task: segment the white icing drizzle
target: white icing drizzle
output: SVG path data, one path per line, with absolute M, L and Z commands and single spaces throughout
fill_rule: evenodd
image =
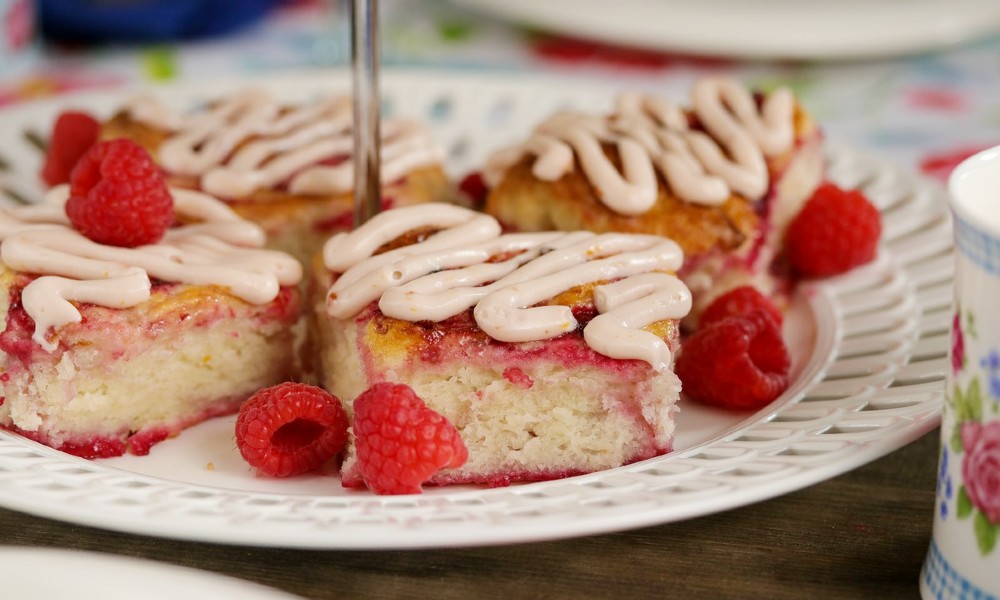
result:
M 494 218 L 457 206 L 433 203 L 384 211 L 357 229 L 331 238 L 324 249 L 325 266 L 340 275 L 330 288 L 327 298 L 327 313 L 336 319 L 352 318 L 374 300 L 385 315 L 407 321 L 441 321 L 472 308 L 475 321 L 484 332 L 499 341 L 520 342 L 550 339 L 575 329 L 578 324 L 569 307 L 555 304 L 535 306 L 575 287 L 599 281 L 614 281 L 595 289 L 595 305 L 601 314 L 584 328 L 584 340 L 595 351 L 615 358 L 644 360 L 658 370 L 669 368 L 672 353 L 665 341 L 641 328 L 657 321 L 682 318 L 691 308 L 690 292 L 672 273 L 682 266 L 683 254 L 676 242 L 657 236 L 633 234 L 597 234 L 585 231 L 502 234 Z M 372 256 L 377 249 L 409 231 L 423 228 L 438 230 L 423 241 Z
M 303 274 L 300 263 L 287 254 L 263 249 L 265 237 L 259 227 L 240 218 L 224 204 L 209 196 L 193 191 L 172 189 L 175 211 L 183 220 L 194 222 L 170 229 L 159 243 L 133 248 L 114 247 L 95 243 L 70 227 L 64 207 L 68 194 L 68 186 L 58 186 L 50 191 L 42 205 L 9 208 L 0 207 L 0 257 L 5 265 L 17 271 L 41 275 L 26 286 L 22 293 L 22 306 L 35 322 L 33 340 L 50 352 L 57 346 L 46 337 L 48 331 L 71 322 L 79 322 L 82 316 L 71 301 L 91 303 L 112 308 L 124 308 L 136 305 L 150 298 L 151 277 L 164 281 L 225 287 L 235 296 L 253 304 L 266 304 L 276 297 L 281 287 L 298 284 Z
M 171 132 L 158 151 L 158 161 L 168 172 L 200 178 L 201 188 L 208 193 L 228 198 L 245 197 L 260 189 L 273 189 L 287 181 L 289 193 L 322 195 L 347 192 L 353 189 L 353 167 L 350 155 L 353 149 L 351 101 L 346 95 L 298 106 L 284 105 L 264 91 L 251 89 L 225 98 L 198 112 L 186 115 L 173 112 L 150 97 L 138 97 L 126 104 L 125 109 L 133 120 Z M 413 169 L 440 163 L 444 156 L 443 150 L 432 140 L 429 130 L 415 122 L 403 119 L 385 119 L 382 124 L 381 177 L 384 184 L 396 181 Z M 337 165 L 323 165 L 319 162 L 339 156 L 347 158 Z
M 794 144 L 794 97 L 784 88 L 767 95 L 759 109 L 751 93 L 737 81 L 716 77 L 697 80 L 692 91 L 693 113 L 706 131 L 691 130 L 684 110 L 668 101 L 632 92 L 619 97 L 613 115 L 603 116 L 571 112 L 558 113 L 542 123 L 524 143 L 497 152 L 487 160 L 483 175 L 490 186 L 497 186 L 507 170 L 527 155 L 535 156 L 531 171 L 538 179 L 553 181 L 570 172 L 578 160 L 581 170 L 594 187 L 601 201 L 610 209 L 624 215 L 641 215 L 654 206 L 658 191 L 656 169 L 660 172 L 674 194 L 685 201 L 710 206 L 722 205 L 734 192 L 755 200 L 765 195 L 769 184 L 766 158 L 786 152 Z M 622 165 L 621 173 L 604 153 L 603 143 L 617 146 Z
M 662 320 L 683 318 L 691 310 L 692 298 L 689 289 L 675 277 L 662 273 L 645 273 L 629 278 L 596 287 L 594 291 L 595 304 L 600 314 L 593 319 L 584 330 L 585 341 L 601 353 L 614 358 L 631 358 L 637 350 L 644 353 L 641 358 L 661 371 L 670 365 L 671 355 L 668 347 L 657 337 L 642 328 Z

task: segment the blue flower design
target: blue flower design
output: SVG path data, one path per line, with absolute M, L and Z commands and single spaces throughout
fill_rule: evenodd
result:
M 953 491 L 952 479 L 948 471 L 949 457 L 949 452 L 947 446 L 942 446 L 939 464 L 939 469 L 937 477 L 937 496 L 941 499 L 939 505 L 940 515 L 942 519 L 946 519 L 949 513 L 948 504 L 953 496 Z
M 980 360 L 980 365 L 988 371 L 988 386 L 989 392 L 995 401 L 1000 402 L 1000 352 L 995 348 Z

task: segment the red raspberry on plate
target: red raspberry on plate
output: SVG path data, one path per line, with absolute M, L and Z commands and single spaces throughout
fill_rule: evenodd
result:
M 773 318 L 776 324 L 780 327 L 783 319 L 782 313 L 775 303 L 758 290 L 752 286 L 747 285 L 735 288 L 717 297 L 702 313 L 698 322 L 700 328 L 728 317 L 744 315 L 754 310 L 759 310 Z
M 339 400 L 321 388 L 300 383 L 287 382 L 258 391 L 242 404 L 236 423 L 235 432 L 237 446 L 243 458 L 261 474 L 280 477 L 296 475 L 315 470 L 342 450 L 347 440 L 348 418 Z
M 82 156 L 98 141 L 100 132 L 100 123 L 87 113 L 76 111 L 67 111 L 60 114 L 55 121 L 49 141 L 43 166 L 40 175 L 47 185 L 52 186 L 68 182 L 73 168 Z
M 733 409 L 758 409 L 773 401 L 787 388 L 790 358 L 778 327 L 770 317 L 757 309 L 744 315 L 725 318 L 701 328 L 684 342 L 675 366 L 675 371 L 682 383 L 682 390 L 688 398 L 708 404 Z
M 790 265 L 797 274 L 806 277 L 826 277 L 843 273 L 855 267 L 869 262 L 875 257 L 882 227 L 878 209 L 858 190 L 844 190 L 831 183 L 825 183 L 818 188 L 789 226 L 786 236 L 786 249 Z
M 73 226 L 81 233 L 95 242 L 116 246 L 131 247 L 158 242 L 174 221 L 173 200 L 161 173 L 146 150 L 131 140 L 116 139 L 96 144 L 79 160 L 70 177 L 70 195 L 66 204 L 66 212 Z
M 422 484 L 443 468 L 457 468 L 466 462 L 468 452 L 455 427 L 441 415 L 428 407 L 408 385 L 389 383 L 374 384 L 354 401 L 354 433 L 358 464 L 366 486 L 376 494 L 407 494 L 420 493 Z

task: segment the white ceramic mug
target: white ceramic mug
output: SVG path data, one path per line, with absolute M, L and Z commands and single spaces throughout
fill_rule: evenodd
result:
M 950 364 L 941 428 L 941 442 L 933 535 L 920 580 L 921 592 L 925 598 L 1000 598 L 1000 145 L 970 157 L 955 169 L 949 180 L 949 193 L 955 232 L 955 272 Z

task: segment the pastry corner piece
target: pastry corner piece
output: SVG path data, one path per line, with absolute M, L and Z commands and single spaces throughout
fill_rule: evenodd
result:
M 351 233 L 335 236 L 326 243 L 322 261 L 314 262 L 316 289 L 312 297 L 322 384 L 347 405 L 372 384 L 388 381 L 410 385 L 429 407 L 447 418 L 457 429 L 469 452 L 464 466 L 440 471 L 428 484 L 477 483 L 500 486 L 517 481 L 546 480 L 612 468 L 670 452 L 681 383 L 672 371 L 673 355 L 679 344 L 679 321 L 690 310 L 691 294 L 675 275 L 684 258 L 678 245 L 665 237 L 635 234 L 598 234 L 583 231 L 504 234 L 495 218 L 453 205 L 431 204 L 385 211 Z M 362 486 L 362 478 L 350 446 L 341 472 L 345 486 Z
M 685 264 L 680 274 L 695 296 L 694 317 L 718 295 L 741 285 L 752 285 L 766 293 L 780 293 L 788 287 L 782 277 L 780 259 L 786 227 L 823 179 L 825 169 L 821 130 L 790 91 L 782 87 L 766 93 L 752 91 L 736 80 L 708 76 L 693 83 L 689 105 L 685 106 L 650 94 L 624 93 L 608 113 L 565 111 L 549 116 L 521 143 L 496 151 L 488 160 L 483 175 L 490 189 L 484 208 L 511 231 L 567 230 L 620 231 L 659 234 L 675 240 L 685 251 Z
M 307 263 L 332 233 L 351 229 L 353 218 L 353 119 L 349 94 L 330 94 L 308 102 L 288 103 L 261 89 L 247 88 L 225 95 L 186 111 L 176 111 L 150 96 L 137 96 L 128 100 L 117 113 L 102 124 L 101 138 L 125 137 L 137 141 L 151 153 L 171 185 L 202 191 L 222 199 L 240 216 L 261 226 L 268 235 L 268 247 L 285 251 Z M 382 202 L 385 209 L 431 201 L 447 201 L 454 193 L 443 166 L 445 153 L 423 122 L 399 117 L 386 117 L 382 123 Z
M 154 444 L 208 418 L 237 411 L 241 402 L 258 389 L 286 380 L 294 374 L 292 326 L 299 320 L 301 264 L 287 254 L 263 249 L 263 231 L 240 218 L 219 201 L 197 192 L 171 189 L 178 221 L 158 243 L 131 248 L 110 246 L 91 241 L 70 226 L 64 206 L 68 192 L 65 186 L 53 188 L 44 204 L 0 209 L 0 236 L 3 265 L 0 269 L 0 426 L 51 447 L 87 458 L 147 453 Z

